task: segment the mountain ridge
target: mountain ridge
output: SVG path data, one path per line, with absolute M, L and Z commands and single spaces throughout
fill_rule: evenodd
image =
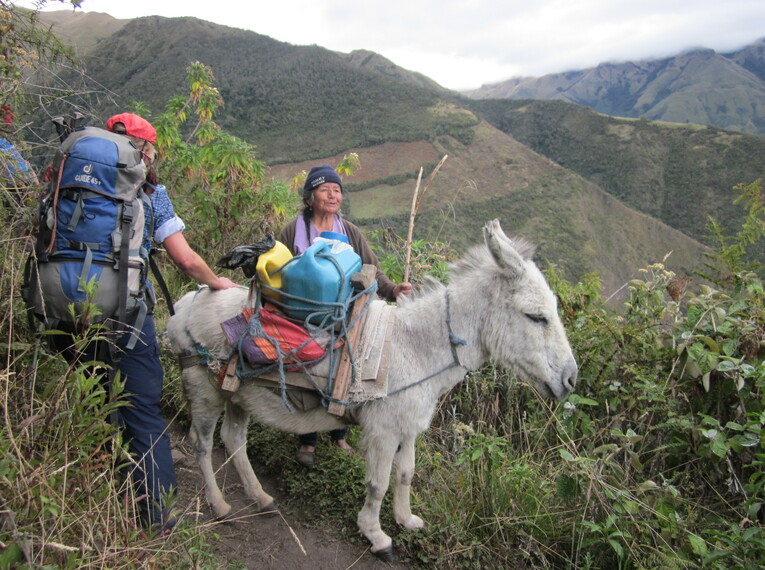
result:
M 603 63 L 587 69 L 550 74 L 540 77 L 513 78 L 505 81 L 483 85 L 478 89 L 462 92 L 466 96 L 475 99 L 560 99 L 588 107 L 605 114 L 630 118 L 643 118 L 660 121 L 713 125 L 723 128 L 765 135 L 765 38 L 734 52 L 722 55 L 708 48 L 694 49 L 669 58 L 612 63 Z

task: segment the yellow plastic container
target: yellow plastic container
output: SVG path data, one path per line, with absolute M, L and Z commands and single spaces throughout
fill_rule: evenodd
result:
M 274 289 L 282 289 L 282 272 L 277 270 L 294 257 L 287 246 L 277 240 L 275 246 L 270 250 L 260 255 L 256 265 L 256 269 L 260 282 Z M 267 296 L 271 296 L 276 299 L 282 298 L 278 293 L 264 288 L 262 293 Z

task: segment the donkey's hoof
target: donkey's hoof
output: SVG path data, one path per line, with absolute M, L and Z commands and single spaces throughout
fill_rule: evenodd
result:
M 398 559 L 398 554 L 396 549 L 392 544 L 386 548 L 379 551 L 373 553 L 376 557 L 385 562 L 390 563 L 396 562 Z
M 419 517 L 415 515 L 411 515 L 407 521 L 401 523 L 403 527 L 409 530 L 419 530 L 424 528 L 425 524 L 423 520 Z
M 220 522 L 225 522 L 229 520 L 233 517 L 234 510 L 230 504 L 223 502 L 225 503 L 219 504 L 210 504 L 213 516 L 215 521 Z
M 279 511 L 279 509 L 276 503 L 273 501 L 269 504 L 264 506 L 257 509 L 257 514 L 270 517 L 277 515 Z

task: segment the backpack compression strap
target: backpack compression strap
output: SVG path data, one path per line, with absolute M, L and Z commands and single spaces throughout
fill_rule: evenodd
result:
M 53 210 L 54 214 L 53 219 L 53 224 L 50 242 L 46 248 L 44 253 L 50 253 L 53 249 L 55 241 L 57 221 L 57 217 L 56 213 L 58 205 L 60 184 L 63 175 L 64 165 L 66 161 L 66 155 L 62 160 L 54 183 L 55 187 L 53 194 Z
M 128 274 L 130 249 L 129 245 L 131 224 L 134 217 L 133 203 L 123 202 L 121 218 L 121 239 L 118 272 L 118 323 L 127 324 L 128 286 Z M 138 307 L 138 313 L 132 328 L 131 337 L 126 346 L 126 350 L 132 350 L 137 342 L 143 328 L 144 322 L 148 312 L 146 304 L 142 301 Z
M 125 324 L 127 320 L 128 281 L 130 228 L 133 218 L 133 205 L 130 203 L 123 203 L 121 219 L 121 238 L 119 262 L 118 295 L 118 319 L 120 323 Z

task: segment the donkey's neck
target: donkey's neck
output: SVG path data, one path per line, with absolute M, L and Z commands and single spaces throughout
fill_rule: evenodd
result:
M 475 290 L 465 293 L 459 283 L 452 283 L 446 289 L 444 295 L 444 313 L 449 331 L 449 351 L 455 350 L 460 364 L 466 370 L 476 369 L 483 365 L 486 359 L 480 343 L 480 333 L 481 321 L 487 317 L 482 309 L 482 302 Z
M 421 382 L 429 385 L 437 395 L 443 394 L 462 380 L 468 370 L 479 367 L 484 361 L 479 343 L 477 319 L 470 319 L 471 313 L 452 285 L 447 288 L 441 285 L 432 288 L 399 308 L 397 318 L 399 338 L 397 344 L 403 353 L 399 355 L 402 367 L 407 373 L 398 378 L 399 385 L 391 388 L 399 389 Z

